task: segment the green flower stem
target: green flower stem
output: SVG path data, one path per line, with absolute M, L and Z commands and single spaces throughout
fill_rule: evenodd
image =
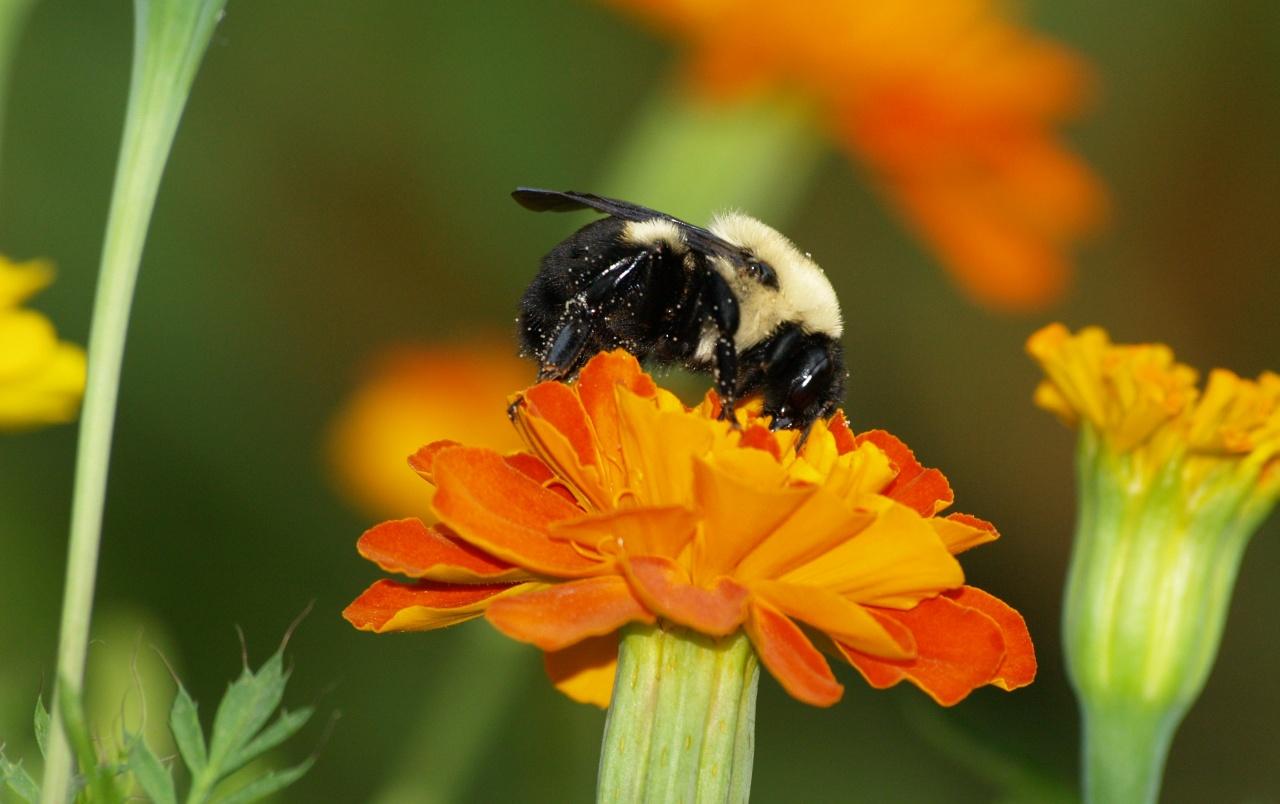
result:
M 127 112 L 107 226 L 89 342 L 87 382 L 81 421 L 64 598 L 58 650 L 57 678 L 78 695 L 81 687 L 85 663 L 119 379 L 130 308 L 143 247 L 160 180 L 194 76 L 227 0 L 135 0 L 135 46 Z M 60 718 L 54 717 L 44 777 L 42 802 L 66 802 L 72 762 Z
M 1167 753 L 1176 728 L 1202 690 L 1217 653 L 1239 564 L 1248 540 L 1265 511 L 1251 504 L 1249 478 L 1209 477 L 1190 496 L 1183 479 L 1193 458 L 1175 458 L 1158 467 L 1143 466 L 1141 453 L 1116 453 L 1086 425 L 1081 432 L 1078 456 L 1080 511 L 1064 606 L 1064 640 L 1068 673 L 1079 699 L 1084 725 L 1083 763 L 1086 802 L 1156 802 Z
M 754 748 L 754 718 L 759 665 L 749 639 L 741 632 L 719 640 L 672 626 L 632 626 L 624 631 L 620 646 L 617 675 L 602 746 L 597 793 L 597 801 L 708 802 L 746 802 L 749 796 Z
M 631 200 L 702 224 L 716 211 L 733 208 L 778 224 L 793 210 L 817 172 L 826 149 L 807 109 L 798 103 L 770 97 L 724 102 L 697 98 L 681 87 L 664 87 L 643 105 L 601 181 L 599 192 Z

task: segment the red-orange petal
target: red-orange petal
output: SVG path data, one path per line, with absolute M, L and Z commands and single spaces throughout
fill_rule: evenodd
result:
M 838 410 L 827 423 L 828 430 L 834 438 L 838 454 L 843 455 L 856 449 L 857 443 L 855 435 L 850 428 L 843 410 Z
M 870 609 L 883 623 L 894 622 L 911 631 L 916 643 L 916 659 L 897 661 L 874 658 L 840 644 L 840 650 L 874 688 L 886 688 L 905 680 L 910 681 L 943 706 L 951 706 L 964 699 L 974 689 L 994 681 L 1003 661 L 1005 646 L 1000 627 L 993 619 L 977 609 L 962 605 L 945 596 L 939 596 L 922 602 L 911 610 Z
M 642 397 L 650 398 L 656 395 L 658 389 L 651 377 L 644 372 L 636 358 L 624 350 L 620 349 L 594 356 L 580 372 L 576 388 L 578 395 L 595 431 L 598 446 L 604 459 L 621 462 L 619 420 L 620 416 L 617 405 L 616 389 L 619 385 Z
M 616 632 L 604 636 L 588 638 L 564 650 L 544 653 L 544 666 L 548 676 L 556 688 L 574 701 L 595 705 L 603 709 L 609 707 L 616 674 L 619 638 Z
M 1034 681 L 1037 670 L 1037 662 L 1030 634 L 1022 615 L 1003 601 L 976 587 L 965 586 L 944 595 L 964 606 L 978 610 L 992 619 L 999 627 L 1003 636 L 1005 651 L 1003 660 L 991 683 L 1006 690 L 1013 690 L 1027 685 Z
M 898 475 L 881 493 L 919 512 L 922 516 L 930 517 L 949 506 L 954 500 L 954 495 L 944 475 L 937 469 L 924 469 L 908 446 L 898 438 L 883 430 L 874 430 L 858 435 L 855 440 L 855 444 L 870 442 L 881 448 L 898 468 Z
M 800 701 L 818 706 L 831 706 L 842 698 L 843 688 L 835 679 L 825 659 L 796 624 L 779 611 L 759 601 L 752 601 L 745 629 L 761 661 L 787 692 Z
M 558 651 L 590 637 L 605 635 L 632 621 L 651 623 L 656 619 L 635 598 L 625 580 L 619 576 L 603 576 L 558 584 L 495 602 L 487 609 L 486 618 L 504 634 L 514 639 L 532 644 L 546 651 Z
M 480 616 L 492 600 L 500 595 L 518 591 L 525 587 L 537 588 L 531 584 L 460 585 L 426 581 L 407 584 L 383 579 L 374 583 L 343 611 L 343 617 L 358 629 L 375 632 L 432 630 L 452 625 Z
M 730 577 L 718 577 L 708 589 L 692 585 L 683 569 L 670 559 L 658 556 L 641 556 L 622 562 L 635 593 L 646 607 L 666 618 L 711 636 L 725 636 L 736 630 L 745 620 L 749 592 Z
M 566 437 L 572 447 L 579 463 L 583 465 L 598 465 L 598 457 L 595 444 L 595 436 L 585 410 L 577 395 L 571 387 L 559 382 L 543 382 L 529 389 L 523 394 L 523 403 L 526 409 L 519 415 L 540 417 Z
M 528 572 L 487 554 L 455 537 L 444 526 L 429 527 L 416 517 L 383 522 L 366 531 L 358 540 L 357 549 L 361 556 L 379 565 L 383 570 L 415 578 L 462 584 L 491 583 L 498 581 L 522 581 L 532 579 Z
M 460 537 L 489 554 L 537 573 L 561 577 L 580 577 L 598 570 L 599 562 L 584 556 L 567 542 L 551 540 L 548 534 L 549 523 L 582 515 L 582 510 L 510 466 L 501 456 L 489 450 L 465 447 L 454 447 L 440 452 L 435 458 L 433 467 L 437 486 L 433 507 L 437 515 Z
M 455 441 L 449 440 L 437 440 L 421 447 L 407 459 L 412 469 L 429 482 L 434 483 L 433 476 L 433 464 L 435 458 L 442 450 L 462 445 Z

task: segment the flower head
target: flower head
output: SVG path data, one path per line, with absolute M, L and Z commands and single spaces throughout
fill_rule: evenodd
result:
M 48 319 L 36 312 L 18 307 L 26 300 L 50 284 L 53 278 L 53 267 L 44 261 L 14 263 L 0 256 L 0 429 L 22 428 L 70 421 L 75 417 L 84 388 L 86 367 L 83 350 L 79 346 L 58 340 L 55 329 Z
M 448 436 L 504 452 L 520 448 L 521 443 L 500 407 L 476 409 L 475 399 L 499 398 L 528 380 L 531 370 L 511 352 L 510 347 L 495 339 L 429 346 L 399 346 L 385 350 L 372 361 L 364 377 L 331 423 L 328 442 L 330 462 L 337 485 L 349 499 L 374 516 L 412 514 L 432 518 L 429 499 L 420 479 L 404 471 L 402 459 L 419 446 Z
M 1030 683 L 1036 669 L 1031 644 L 1020 615 L 993 596 L 966 585 L 954 554 L 997 537 L 991 524 L 966 515 L 938 515 L 953 499 L 942 473 L 922 467 L 902 442 L 881 431 L 854 435 L 840 415 L 815 425 L 804 445 L 795 431 L 771 431 L 756 409 L 741 409 L 737 429 L 722 421 L 714 395 L 692 410 L 654 383 L 631 356 L 621 351 L 596 356 L 573 384 L 542 382 L 513 399 L 511 415 L 529 450 L 506 455 L 445 440 L 423 447 L 409 461 L 416 471 L 435 485 L 435 527 L 414 519 L 384 522 L 360 537 L 359 552 L 386 570 L 418 579 L 414 584 L 378 581 L 347 608 L 344 616 L 358 628 L 377 632 L 433 629 L 484 614 L 499 631 L 545 650 L 549 675 L 570 696 L 603 705 L 609 700 L 619 629 L 629 623 L 669 623 L 717 638 L 745 630 L 762 662 L 795 698 L 829 706 L 843 693 L 821 651 L 852 664 L 877 688 L 909 679 L 945 705 L 957 702 L 977 686 L 993 684 L 1010 689 Z
M 1237 571 L 1248 541 L 1280 497 L 1280 376 L 1269 372 L 1251 381 L 1219 368 L 1200 389 L 1195 371 L 1177 362 L 1169 348 L 1161 344 L 1117 345 L 1098 327 L 1073 334 L 1058 323 L 1034 333 L 1026 346 L 1047 375 L 1035 393 L 1036 403 L 1078 429 L 1079 514 L 1064 607 L 1064 637 L 1068 669 L 1085 717 L 1086 798 L 1098 801 L 1155 799 L 1164 759 L 1176 727 L 1203 687 L 1217 652 Z
M 901 0 L 813 0 L 799 4 L 752 0 L 607 0 L 682 42 L 688 50 L 689 71 L 697 86 L 716 96 L 780 87 L 801 92 L 815 104 L 833 138 L 874 172 L 884 193 L 936 251 L 962 287 L 980 301 L 1002 308 L 1022 309 L 1042 306 L 1060 297 L 1070 277 L 1069 251 L 1076 241 L 1097 227 L 1104 215 L 1105 193 L 1088 168 L 1056 139 L 1054 127 L 1078 114 L 1089 95 L 1090 73 L 1078 56 L 1018 26 L 995 0 L 945 0 L 924 4 Z

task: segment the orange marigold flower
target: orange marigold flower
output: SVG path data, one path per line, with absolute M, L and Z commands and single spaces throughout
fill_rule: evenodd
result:
M 501 451 L 517 450 L 521 444 L 500 407 L 476 409 L 475 399 L 500 398 L 529 380 L 532 371 L 498 338 L 453 344 L 401 345 L 386 350 L 372 361 L 368 372 L 331 422 L 327 448 L 334 477 L 344 495 L 372 516 L 415 515 L 431 518 L 430 499 L 420 480 L 404 470 L 403 458 L 421 445 L 447 436 Z
M 360 537 L 359 552 L 386 570 L 417 579 L 410 584 L 379 580 L 347 608 L 343 616 L 363 631 L 433 630 L 484 614 L 499 631 L 545 650 L 549 674 L 561 689 L 578 700 L 608 704 L 619 629 L 629 623 L 669 622 L 715 637 L 745 629 L 761 661 L 794 697 L 823 707 L 835 703 L 843 693 L 820 649 L 853 665 L 877 688 L 908 679 L 944 705 L 954 704 L 982 684 L 1011 689 L 1030 683 L 1036 670 L 1032 645 L 1021 617 L 999 599 L 965 584 L 954 554 L 997 537 L 990 523 L 964 515 L 939 516 L 953 496 L 942 473 L 922 467 L 905 445 L 884 431 L 854 435 L 840 415 L 815 425 L 804 445 L 794 431 L 771 432 L 755 410 L 739 410 L 740 429 L 719 420 L 715 397 L 690 410 L 652 380 L 629 354 L 619 351 L 594 357 L 574 384 L 543 382 L 514 398 L 512 416 L 530 451 L 507 454 L 441 440 L 422 448 L 410 459 L 414 469 L 436 487 L 433 506 L 440 523 L 431 527 L 414 518 L 383 522 Z
M 1078 56 L 1016 24 L 996 0 L 946 0 L 924 4 L 901 0 L 812 0 L 800 4 L 759 0 L 607 0 L 683 43 L 689 51 L 689 71 L 697 86 L 717 96 L 781 86 L 801 91 L 815 103 L 834 139 L 872 170 L 889 199 L 937 252 L 961 286 L 977 300 L 1003 309 L 1035 309 L 1060 297 L 1072 273 L 1068 253 L 1073 243 L 1096 228 L 1106 213 L 1105 191 L 1086 165 L 1056 138 L 1054 127 L 1080 113 L 1089 93 L 1090 71 Z

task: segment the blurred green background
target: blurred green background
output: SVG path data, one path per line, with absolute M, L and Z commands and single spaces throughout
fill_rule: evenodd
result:
M 335 494 L 323 453 L 324 428 L 373 353 L 391 341 L 434 341 L 511 326 L 516 300 L 542 254 L 583 219 L 527 214 L 506 197 L 516 184 L 597 190 L 647 100 L 673 80 L 674 49 L 617 15 L 584 0 L 374 4 L 232 0 L 198 77 L 160 193 L 144 260 L 126 356 L 99 581 L 94 668 L 157 643 L 209 715 L 239 663 L 238 623 L 256 665 L 309 600 L 317 603 L 288 650 L 296 667 L 287 702 L 342 714 L 327 733 L 323 716 L 283 752 L 287 764 L 320 747 L 318 764 L 283 800 L 369 801 L 407 773 L 456 800 L 576 801 L 591 797 L 603 714 L 562 699 L 543 678 L 536 650 L 496 643 L 483 622 L 431 635 L 374 638 L 351 629 L 338 613 L 379 571 L 356 556 L 353 541 L 371 521 Z M 939 711 L 912 687 L 875 693 L 848 671 L 846 699 L 828 711 L 799 705 L 762 678 L 754 791 L 757 801 L 990 801 L 1011 795 L 1002 769 L 954 734 L 1068 785 L 1076 769 L 1077 720 L 1056 641 L 1073 509 L 1072 435 L 1029 404 L 1037 372 L 1021 352 L 1025 335 L 1050 319 L 1107 325 L 1117 340 L 1166 340 L 1193 366 L 1226 365 L 1246 375 L 1280 367 L 1280 6 L 1265 0 L 1159 3 L 1033 3 L 1029 21 L 1092 60 L 1102 84 L 1097 108 L 1069 134 L 1113 191 L 1112 227 L 1085 251 L 1071 298 L 1040 316 L 995 315 L 966 301 L 855 168 L 831 148 L 790 214 L 773 222 L 821 260 L 843 299 L 852 378 L 846 407 L 858 425 L 889 428 L 950 477 L 961 509 L 997 522 L 1005 539 L 965 557 L 969 579 L 1017 606 L 1029 620 L 1042 663 L 1038 682 L 1015 695 L 984 688 L 953 710 Z M 47 0 L 37 3 L 14 60 L 0 171 L 0 249 L 17 258 L 51 256 L 61 278 L 35 302 L 69 339 L 84 343 L 127 88 L 132 30 L 130 3 Z M 1275 639 L 1280 527 L 1272 520 L 1248 550 L 1215 673 L 1172 747 L 1164 801 L 1280 801 L 1280 643 Z M 50 688 L 69 510 L 75 427 L 0 437 L 0 744 L 34 760 L 29 715 L 37 694 Z M 479 756 L 460 773 L 452 755 L 479 733 Z M 461 651 L 494 659 L 459 669 Z

